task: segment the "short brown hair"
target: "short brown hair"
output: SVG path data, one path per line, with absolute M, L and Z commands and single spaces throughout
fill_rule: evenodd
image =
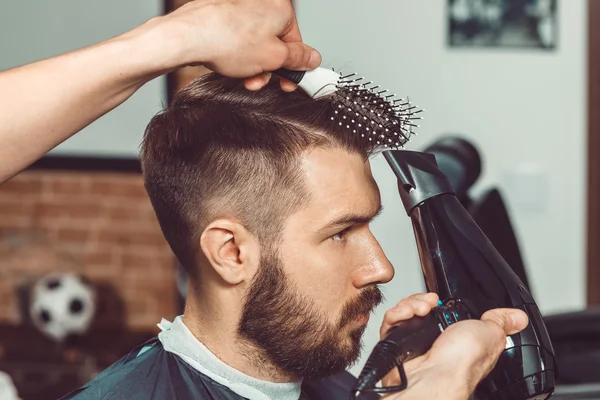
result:
M 192 277 L 196 277 L 200 235 L 207 225 L 216 218 L 226 217 L 238 220 L 265 245 L 275 244 L 285 218 L 298 209 L 309 199 L 299 175 L 299 157 L 302 152 L 315 147 L 338 147 L 360 155 L 366 160 L 375 149 L 367 142 L 332 118 L 335 112 L 330 98 L 311 99 L 301 89 L 290 93 L 284 92 L 275 78 L 264 88 L 256 92 L 245 89 L 242 79 L 225 78 L 213 72 L 196 79 L 176 94 L 168 107 L 152 119 L 145 132 L 141 153 L 141 159 L 145 185 L 164 235 L 181 264 Z

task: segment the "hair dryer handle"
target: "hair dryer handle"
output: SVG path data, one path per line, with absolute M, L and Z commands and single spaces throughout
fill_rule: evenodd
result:
M 466 306 L 458 299 L 449 299 L 434 309 L 427 315 L 423 317 L 414 317 L 393 327 L 384 339 L 377 344 L 366 363 L 352 391 L 354 399 L 363 392 L 386 393 L 404 390 L 408 383 L 403 367 L 403 363 L 426 353 L 430 349 L 437 338 L 448 326 L 463 320 L 472 319 L 471 314 Z M 374 386 L 390 372 L 396 366 L 401 378 L 401 384 L 396 386 L 379 388 Z

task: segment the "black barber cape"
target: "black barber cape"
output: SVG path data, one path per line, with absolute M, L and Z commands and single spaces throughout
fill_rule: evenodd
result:
M 173 399 L 182 400 L 241 400 L 246 399 L 194 369 L 176 355 L 165 350 L 159 340 L 156 338 L 138 347 L 94 378 L 91 382 L 63 397 L 59 400 L 169 400 Z M 319 400 L 348 400 L 356 378 L 347 371 L 327 379 L 306 381 L 302 385 L 302 399 Z M 139 355 L 141 349 L 149 345 L 153 346 Z M 361 395 L 361 399 L 370 398 Z

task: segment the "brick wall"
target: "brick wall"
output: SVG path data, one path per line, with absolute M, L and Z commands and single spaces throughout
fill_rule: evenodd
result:
M 126 327 L 130 329 L 154 329 L 162 317 L 171 318 L 177 313 L 177 295 L 175 281 L 175 259 L 162 235 L 146 194 L 140 174 L 66 172 L 46 171 L 26 171 L 0 186 L 0 322 L 19 322 L 18 302 L 15 292 L 17 286 L 50 271 L 78 271 L 95 283 L 111 286 L 123 301 Z M 110 315 L 98 316 L 109 322 Z

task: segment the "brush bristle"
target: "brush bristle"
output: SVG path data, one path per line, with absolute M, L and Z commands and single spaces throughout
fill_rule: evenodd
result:
M 395 95 L 390 94 L 369 82 L 362 82 L 364 78 L 355 78 L 355 74 L 343 75 L 340 71 L 340 78 L 338 82 L 337 89 L 333 97 L 333 103 L 335 115 L 332 119 L 369 141 L 377 147 L 388 149 L 403 148 L 405 144 L 409 142 L 412 135 L 415 135 L 413 128 L 418 126 L 413 122 L 421 118 L 416 115 L 424 111 L 413 105 L 409 100 L 397 99 Z

